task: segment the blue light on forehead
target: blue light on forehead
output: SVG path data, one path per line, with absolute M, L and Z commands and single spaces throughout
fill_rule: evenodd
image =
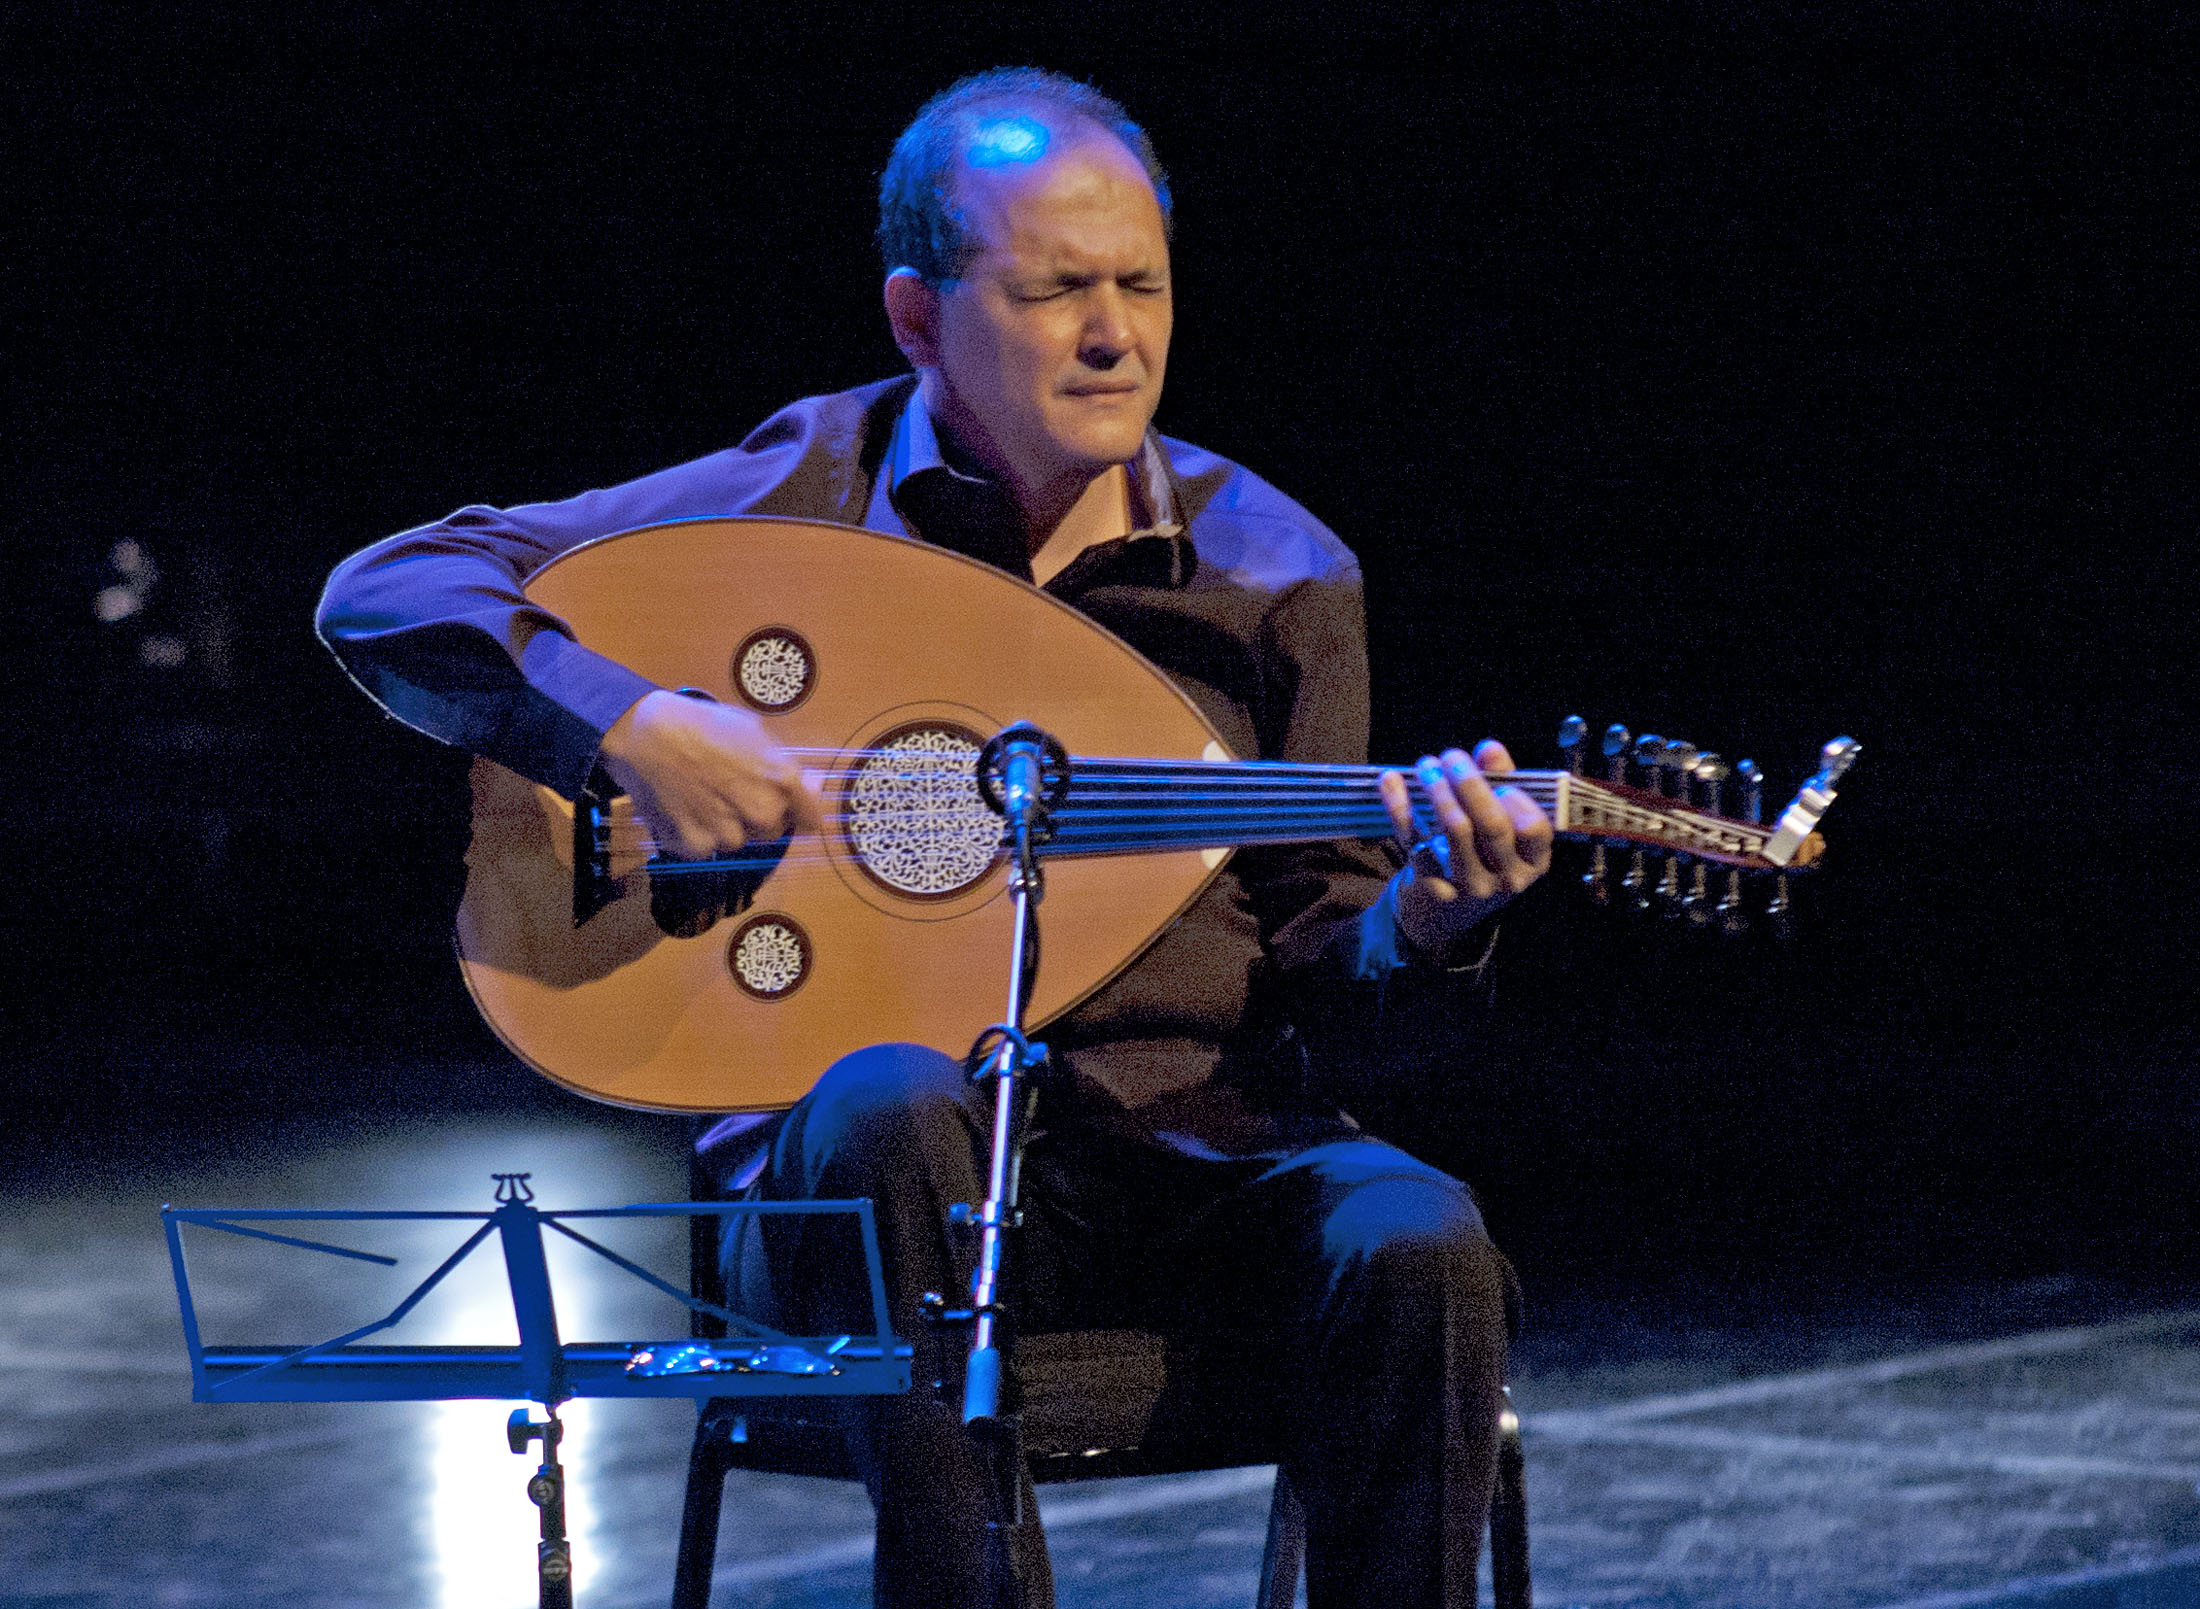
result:
M 966 152 L 966 159 L 972 167 L 988 167 L 1035 162 L 1045 155 L 1049 142 L 1048 130 L 1032 117 L 1019 115 L 983 121 L 978 124 Z

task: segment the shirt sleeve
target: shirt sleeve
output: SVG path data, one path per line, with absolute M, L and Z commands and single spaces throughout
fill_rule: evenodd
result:
M 1285 848 L 1243 850 L 1239 863 L 1290 1018 L 1323 1049 L 1366 1049 L 1396 1036 L 1399 1015 L 1453 1002 L 1483 976 L 1495 936 L 1495 922 L 1485 924 L 1459 956 L 1424 957 L 1405 939 L 1396 921 L 1395 886 L 1403 864 L 1395 844 L 1334 841 Z M 1263 754 L 1283 760 L 1359 765 L 1368 763 L 1369 691 L 1363 595 L 1358 574 L 1298 583 L 1271 614 L 1268 662 L 1287 683 L 1277 689 L 1273 732 L 1263 734 Z
M 316 619 L 320 634 L 352 679 L 394 717 L 443 742 L 472 751 L 573 798 L 586 782 L 604 732 L 654 684 L 579 644 L 560 618 L 527 602 L 521 588 L 540 565 L 593 534 L 566 519 L 472 506 L 373 546 L 347 560 L 331 576 Z
M 327 585 L 316 617 L 319 634 L 354 681 L 392 715 L 434 738 L 477 753 L 572 798 L 587 784 L 604 732 L 656 684 L 578 643 L 563 619 L 526 601 L 524 583 L 545 563 L 582 542 L 651 524 L 756 511 L 801 466 L 813 430 L 810 419 L 792 408 L 761 428 L 741 447 L 564 501 L 504 509 L 474 505 L 366 548 L 340 564 Z

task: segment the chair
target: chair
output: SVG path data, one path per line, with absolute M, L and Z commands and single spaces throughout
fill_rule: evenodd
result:
M 1035 1483 L 1048 1484 L 1123 1476 L 1174 1474 L 1277 1463 L 1280 1450 L 1269 1436 L 1278 1415 L 1259 1426 L 1231 1425 L 1209 1412 L 1198 1386 L 1198 1358 L 1152 1334 L 1132 1329 L 1021 1334 L 1013 1350 L 1026 1455 Z M 685 1492 L 671 1609 L 708 1609 L 726 1475 L 732 1470 L 856 1480 L 834 1399 L 813 1397 L 712 1399 L 700 1405 Z M 1520 1428 L 1508 1396 L 1501 1419 L 1497 1481 L 1490 1520 L 1490 1551 L 1497 1609 L 1527 1609 L 1531 1601 Z M 1278 1469 L 1259 1580 L 1258 1609 L 1291 1609 L 1304 1559 L 1305 1517 L 1301 1502 Z M 707 1301 L 723 1300 L 713 1220 L 697 1219 L 691 1240 L 692 1288 Z

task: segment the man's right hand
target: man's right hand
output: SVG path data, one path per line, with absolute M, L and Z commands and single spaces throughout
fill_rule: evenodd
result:
M 822 803 L 792 759 L 771 738 L 756 715 L 744 708 L 657 690 L 637 702 L 605 733 L 599 756 L 612 781 L 630 797 L 658 852 L 698 860 L 728 854 L 753 841 L 769 842 L 799 831 L 823 832 Z

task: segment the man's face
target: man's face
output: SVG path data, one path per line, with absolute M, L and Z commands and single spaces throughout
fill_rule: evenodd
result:
M 941 288 L 934 354 L 943 420 L 955 439 L 1020 492 L 1084 484 L 1109 466 L 1135 457 L 1160 397 L 1173 321 L 1167 241 L 1155 192 L 1136 159 L 1113 137 L 1095 129 L 1057 132 L 1041 159 L 961 168 L 955 193 L 981 247 L 962 277 Z

